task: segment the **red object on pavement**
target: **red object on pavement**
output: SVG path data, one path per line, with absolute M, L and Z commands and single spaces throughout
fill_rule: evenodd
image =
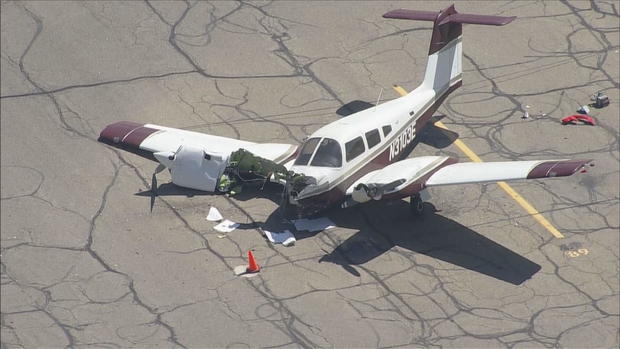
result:
M 580 121 L 587 124 L 594 126 L 596 124 L 595 119 L 590 116 L 581 114 L 575 114 L 577 115 L 573 115 L 563 118 L 561 121 L 563 125 L 570 124 L 575 124 L 576 121 Z
M 248 251 L 249 266 L 247 267 L 246 272 L 249 273 L 255 273 L 260 271 L 260 267 L 257 263 L 251 251 Z

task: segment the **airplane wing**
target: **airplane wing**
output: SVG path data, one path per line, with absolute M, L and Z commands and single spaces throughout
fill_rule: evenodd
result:
M 354 183 L 347 191 L 354 203 L 358 203 L 372 200 L 403 198 L 415 194 L 428 187 L 459 184 L 478 183 L 569 176 L 586 166 L 592 160 L 548 160 L 497 162 L 479 162 L 457 163 L 458 159 L 436 156 L 426 156 L 406 159 L 369 173 Z
M 127 121 L 122 121 L 106 126 L 100 134 L 99 141 L 160 163 L 157 169 L 167 167 L 170 171 L 173 183 L 180 186 L 210 192 L 216 191 L 217 186 L 226 169 L 230 165 L 229 160 L 233 154 L 248 153 L 247 158 L 268 167 L 281 167 L 286 163 L 290 163 L 298 147 L 290 144 L 264 143 L 256 143 L 184 130 L 149 124 L 143 124 Z M 156 187 L 155 175 L 153 175 L 153 187 Z M 251 162 L 249 166 L 250 172 L 253 168 Z
M 282 164 L 295 153 L 297 146 L 288 144 L 270 143 L 256 143 L 179 129 L 150 124 L 143 124 L 127 121 L 122 121 L 106 126 L 100 134 L 99 141 L 136 154 L 155 161 L 154 153 L 161 153 L 176 152 L 182 145 L 187 144 L 202 148 L 208 153 L 221 154 L 229 154 L 241 148 L 245 149 L 257 156 Z

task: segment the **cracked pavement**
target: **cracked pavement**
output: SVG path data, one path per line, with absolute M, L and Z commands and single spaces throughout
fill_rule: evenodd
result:
M 282 227 L 276 208 L 279 193 L 276 187 L 232 198 L 176 188 L 166 172 L 159 174 L 160 192 L 150 213 L 149 181 L 156 164 L 95 141 L 105 125 L 122 120 L 157 124 L 254 141 L 299 144 L 306 135 L 364 103 L 395 98 L 392 83 L 412 90 L 423 78 L 430 33 L 430 23 L 382 19 L 381 14 L 396 8 L 439 10 L 450 2 L 162 2 L 1 2 L 1 348 L 87 347 L 537 347 L 612 348 L 620 345 L 619 248 L 620 7 L 617 1 L 509 1 L 457 3 L 459 12 L 519 16 L 507 27 L 464 26 L 464 86 L 451 95 L 440 109 L 445 124 L 486 161 L 591 157 L 597 166 L 569 178 L 514 183 L 513 187 L 566 236 L 557 240 L 494 184 L 433 188 L 429 213 L 420 221 L 409 216 L 407 202 L 375 203 L 327 213 L 339 227 L 315 234 L 298 233 L 295 247 L 271 246 L 261 235 L 258 227 Z M 603 90 L 611 99 L 610 107 L 592 110 L 598 126 L 561 126 L 559 120 Z M 431 127 L 411 156 L 445 154 L 468 160 L 453 146 L 439 145 L 446 134 Z M 226 218 L 245 224 L 222 239 L 205 218 L 211 204 L 219 208 Z M 232 268 L 243 263 L 251 248 L 264 270 L 255 278 L 235 278 Z M 520 119 L 527 104 L 531 119 Z

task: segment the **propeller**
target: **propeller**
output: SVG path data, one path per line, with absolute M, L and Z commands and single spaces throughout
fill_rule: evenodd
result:
M 150 211 L 152 212 L 154 205 L 155 199 L 157 195 L 157 191 L 158 187 L 157 181 L 156 174 L 162 171 L 166 168 L 163 164 L 159 164 L 156 168 L 152 176 L 151 187 Z
M 282 217 L 286 217 L 287 216 L 287 212 L 289 208 L 289 186 L 288 177 L 286 181 L 284 184 L 284 188 L 281 194 L 281 196 L 279 206 L 280 213 Z

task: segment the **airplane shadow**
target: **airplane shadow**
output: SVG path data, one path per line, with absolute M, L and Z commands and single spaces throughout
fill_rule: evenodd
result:
M 395 247 L 421 254 L 516 285 L 521 284 L 540 270 L 541 266 L 453 220 L 439 214 L 432 204 L 426 203 L 425 213 L 423 217 L 414 217 L 410 214 L 408 201 L 400 200 L 388 202 L 371 202 L 347 209 L 334 208 L 324 213 L 339 227 L 357 230 L 358 232 L 340 244 L 332 251 L 320 258 L 319 262 L 328 262 L 340 265 L 353 275 L 360 276 L 354 266 L 366 263 Z M 297 240 L 302 240 L 320 234 L 317 232 L 295 231 L 291 222 L 284 218 L 280 209 L 275 209 L 265 221 L 254 224 L 245 224 L 237 229 L 254 229 L 258 227 L 272 231 L 282 231 L 286 229 L 293 231 Z M 279 203 L 281 193 L 279 185 L 269 184 L 264 189 L 250 188 L 235 196 L 235 200 L 244 201 L 259 197 L 270 199 L 275 203 Z M 186 196 L 219 195 L 180 187 L 169 182 L 158 187 L 158 196 Z M 151 191 L 143 191 L 134 195 L 151 197 Z M 323 234 L 333 234 L 329 230 Z
M 187 188 L 181 187 L 169 182 L 157 186 L 157 196 L 183 196 L 188 197 L 218 195 L 213 193 Z M 134 195 L 144 197 L 152 197 L 152 190 L 145 190 L 134 193 Z
M 279 203 L 278 199 L 282 189 L 280 185 L 272 183 L 268 183 L 263 190 L 259 189 L 260 185 L 247 185 L 242 192 L 235 195 L 234 199 L 241 201 L 245 201 L 257 198 L 266 198 L 270 199 L 276 203 Z M 217 196 L 224 195 L 226 194 L 202 191 L 178 186 L 171 182 L 157 185 L 157 196 L 183 196 L 187 197 L 202 196 Z M 145 190 L 134 193 L 135 196 L 148 197 L 152 196 L 152 190 Z
M 408 202 L 401 200 L 389 203 L 377 202 L 368 203 L 363 207 L 331 212 L 329 216 L 338 226 L 358 230 L 355 234 L 340 244 L 331 252 L 322 257 L 319 262 L 329 262 L 338 264 L 354 275 L 360 275 L 353 266 L 363 264 L 396 247 L 427 256 L 516 285 L 522 284 L 540 270 L 541 266 L 449 218 L 439 215 L 432 204 L 426 203 L 425 216 L 417 218 L 410 215 Z M 360 216 L 373 217 L 360 219 Z
M 365 101 L 358 100 L 354 100 L 343 105 L 336 110 L 336 114 L 342 117 L 345 117 L 353 114 L 367 109 L 375 105 Z
M 523 283 L 541 269 L 539 265 L 466 227 L 455 221 L 437 214 L 435 207 L 428 203 L 424 217 L 415 218 L 410 215 L 408 202 L 402 200 L 390 202 L 372 202 L 345 210 L 335 208 L 323 214 L 328 216 L 340 227 L 358 230 L 355 234 L 340 244 L 331 252 L 322 257 L 318 262 L 330 262 L 340 265 L 349 272 L 355 275 L 360 275 L 354 266 L 363 264 L 396 247 L 424 255 L 516 285 Z M 454 142 L 458 137 L 457 133 L 437 127 L 433 123 L 445 117 L 437 114 L 414 141 L 413 149 L 421 142 L 438 149 L 445 148 Z M 245 201 L 257 198 L 266 198 L 280 205 L 282 189 L 278 184 L 267 183 L 263 189 L 260 185 L 245 186 L 242 192 L 234 196 L 234 200 Z M 157 196 L 184 196 L 223 195 L 180 187 L 170 183 L 158 185 Z M 293 228 L 292 224 L 284 218 L 280 209 L 275 209 L 264 222 L 256 222 L 261 228 L 273 231 L 280 231 Z M 338 109 L 337 113 L 342 116 L 346 116 L 374 105 L 367 102 L 353 101 Z M 138 196 L 151 197 L 151 211 L 155 200 L 151 190 L 134 193 Z M 318 233 L 294 232 L 297 240 L 314 236 Z M 239 229 L 255 229 L 256 223 L 239 227 Z
M 423 143 L 437 149 L 442 149 L 447 147 L 452 144 L 455 140 L 459 138 L 458 133 L 438 127 L 433 124 L 429 123 L 423 130 L 419 136 L 418 143 Z

